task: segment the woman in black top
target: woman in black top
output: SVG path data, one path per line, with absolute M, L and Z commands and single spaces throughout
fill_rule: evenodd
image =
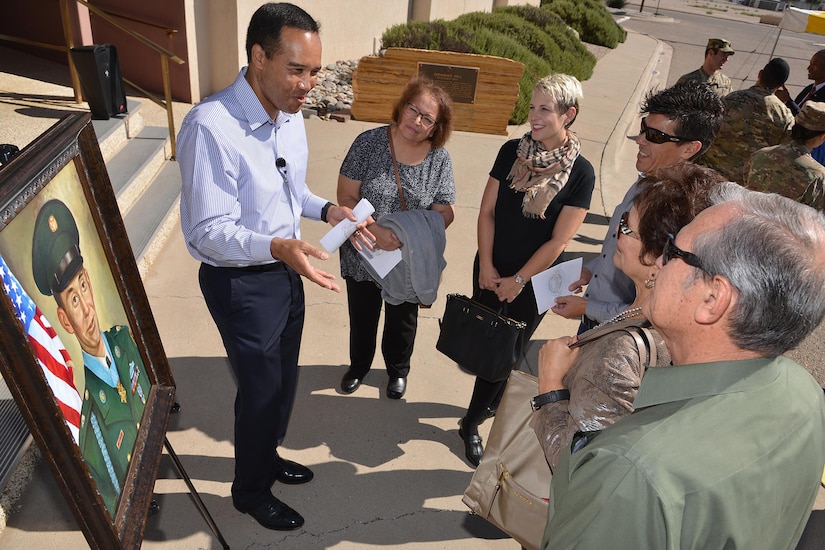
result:
M 507 302 L 507 316 L 526 323 L 524 342 L 525 347 L 543 317 L 538 313 L 530 278 L 554 264 L 582 223 L 589 207 L 595 179 L 592 165 L 579 154 L 580 143 L 575 133 L 568 130 L 577 115 L 582 94 L 581 84 L 572 76 L 556 74 L 541 79 L 534 88 L 528 119 L 532 130 L 519 139 L 509 141 L 502 146 L 492 168 L 482 199 L 478 221 L 478 252 L 475 259 L 473 287 L 475 299 L 496 310 L 502 300 Z M 482 440 L 478 433 L 478 425 L 494 413 L 507 381 L 491 382 L 476 377 L 473 395 L 465 417 L 461 420 L 459 434 L 463 438 L 467 460 L 476 467 L 483 454 Z

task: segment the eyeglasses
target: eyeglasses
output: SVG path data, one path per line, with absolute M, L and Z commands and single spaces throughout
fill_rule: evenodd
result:
M 662 253 L 662 266 L 666 265 L 672 258 L 676 257 L 681 259 L 687 264 L 704 271 L 701 260 L 695 254 L 683 250 L 677 247 L 675 243 L 675 238 L 673 234 L 669 234 Z
M 624 235 L 639 240 L 639 238 L 633 230 L 629 228 L 628 223 L 629 212 L 625 212 L 621 215 L 618 227 L 619 232 Z
M 438 122 L 431 117 L 431 116 L 424 114 L 414 105 L 408 102 L 405 107 L 405 112 L 414 119 L 418 119 L 420 116 L 421 123 L 425 128 L 429 128 L 433 126 Z
M 640 134 L 644 134 L 647 141 L 656 144 L 663 144 L 669 142 L 677 142 L 694 141 L 689 139 L 671 135 L 657 129 L 648 127 L 646 123 L 646 117 L 641 119 L 641 129 Z

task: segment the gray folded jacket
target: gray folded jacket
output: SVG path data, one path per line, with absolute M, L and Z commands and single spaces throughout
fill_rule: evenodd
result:
M 378 282 L 382 288 L 382 297 L 388 304 L 397 305 L 405 302 L 418 303 L 427 306 L 432 305 L 436 299 L 442 273 L 447 264 L 444 256 L 446 237 L 443 215 L 431 210 L 408 210 L 385 215 L 380 217 L 377 223 L 381 226 L 392 230 L 403 245 L 401 249 L 402 259 L 383 279 L 379 277 L 370 264 L 360 255 L 362 262 L 374 280 Z

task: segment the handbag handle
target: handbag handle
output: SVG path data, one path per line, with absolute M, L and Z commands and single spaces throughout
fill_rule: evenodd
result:
M 622 330 L 627 332 L 635 339 L 640 356 L 641 364 L 647 363 L 652 366 L 655 366 L 657 359 L 657 350 L 655 342 L 649 329 L 637 320 L 631 320 L 620 323 L 609 325 L 602 327 L 596 327 L 586 332 L 575 342 L 569 345 L 571 349 L 576 348 L 600 338 L 605 335 L 615 331 Z
M 402 208 L 405 212 L 407 208 L 401 184 L 400 179 L 400 175 L 399 170 L 396 159 L 392 137 L 391 130 L 391 126 L 387 126 L 387 132 L 392 161 L 400 200 Z

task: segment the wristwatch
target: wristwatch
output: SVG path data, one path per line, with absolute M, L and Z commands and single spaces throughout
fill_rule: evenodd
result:
M 522 286 L 523 288 L 527 283 L 527 282 L 517 271 L 513 277 L 516 283 Z
M 324 206 L 321 211 L 321 215 L 320 216 L 321 221 L 327 223 L 328 221 L 327 217 L 329 209 L 336 205 L 333 203 L 328 201 Z
M 559 401 L 570 400 L 570 391 L 566 389 L 562 389 L 560 390 L 556 390 L 540 394 L 534 397 L 530 400 L 531 406 L 534 411 L 539 410 L 542 406 Z

